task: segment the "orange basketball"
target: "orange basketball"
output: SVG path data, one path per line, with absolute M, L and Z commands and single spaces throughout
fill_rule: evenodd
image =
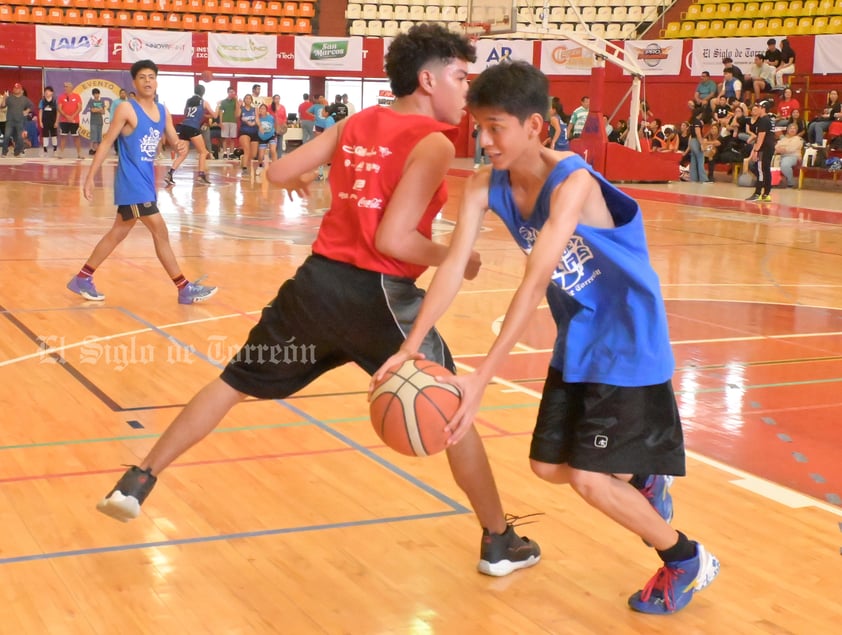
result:
M 213 74 L 211 71 L 207 70 L 202 73 L 201 77 L 203 82 L 209 82 L 213 80 Z
M 389 371 L 383 380 L 373 390 L 370 403 L 370 416 L 375 432 L 391 448 L 402 454 L 410 456 L 427 456 L 443 451 L 449 436 L 445 431 L 445 426 L 459 406 L 461 397 L 458 390 L 453 386 L 437 382 L 434 377 L 452 374 L 449 370 L 433 362 L 425 360 L 409 360 L 400 366 Z

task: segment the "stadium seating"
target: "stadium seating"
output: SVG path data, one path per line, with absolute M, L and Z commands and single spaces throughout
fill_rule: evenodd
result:
M 295 0 L 277 1 L 251 0 L 4 0 L 0 5 L 0 22 L 32 23 L 181 30 L 310 34 L 317 16 L 316 3 Z M 281 17 L 290 18 L 281 29 Z M 234 20 L 235 15 L 243 19 Z

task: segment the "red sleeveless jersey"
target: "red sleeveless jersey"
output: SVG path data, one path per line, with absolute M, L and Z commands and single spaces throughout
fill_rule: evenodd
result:
M 415 279 L 426 270 L 426 266 L 407 263 L 380 253 L 375 247 L 375 235 L 389 201 L 402 176 L 406 159 L 419 141 L 433 132 L 440 131 L 453 140 L 457 132 L 455 127 L 421 115 L 400 114 L 387 107 L 375 106 L 363 110 L 348 118 L 333 156 L 329 177 L 332 195 L 331 205 L 323 220 L 313 248 L 314 253 L 364 269 L 401 277 Z M 444 181 L 431 199 L 418 225 L 418 231 L 427 238 L 431 237 L 433 219 L 441 210 L 448 196 Z

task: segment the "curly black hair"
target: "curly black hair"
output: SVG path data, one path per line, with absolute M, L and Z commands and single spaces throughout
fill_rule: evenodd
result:
M 455 59 L 461 59 L 473 63 L 476 59 L 476 49 L 464 36 L 450 31 L 440 25 L 423 23 L 411 27 L 407 33 L 398 35 L 391 44 L 386 55 L 385 71 L 390 80 L 391 89 L 396 98 L 412 94 L 418 87 L 418 72 L 427 64 L 432 61 L 447 63 Z

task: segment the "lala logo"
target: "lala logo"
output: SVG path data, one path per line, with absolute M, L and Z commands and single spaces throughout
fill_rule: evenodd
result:
M 50 51 L 67 50 L 74 50 L 96 48 L 102 46 L 102 39 L 96 36 L 88 36 L 85 35 L 77 37 L 66 37 L 52 38 L 50 45 Z

